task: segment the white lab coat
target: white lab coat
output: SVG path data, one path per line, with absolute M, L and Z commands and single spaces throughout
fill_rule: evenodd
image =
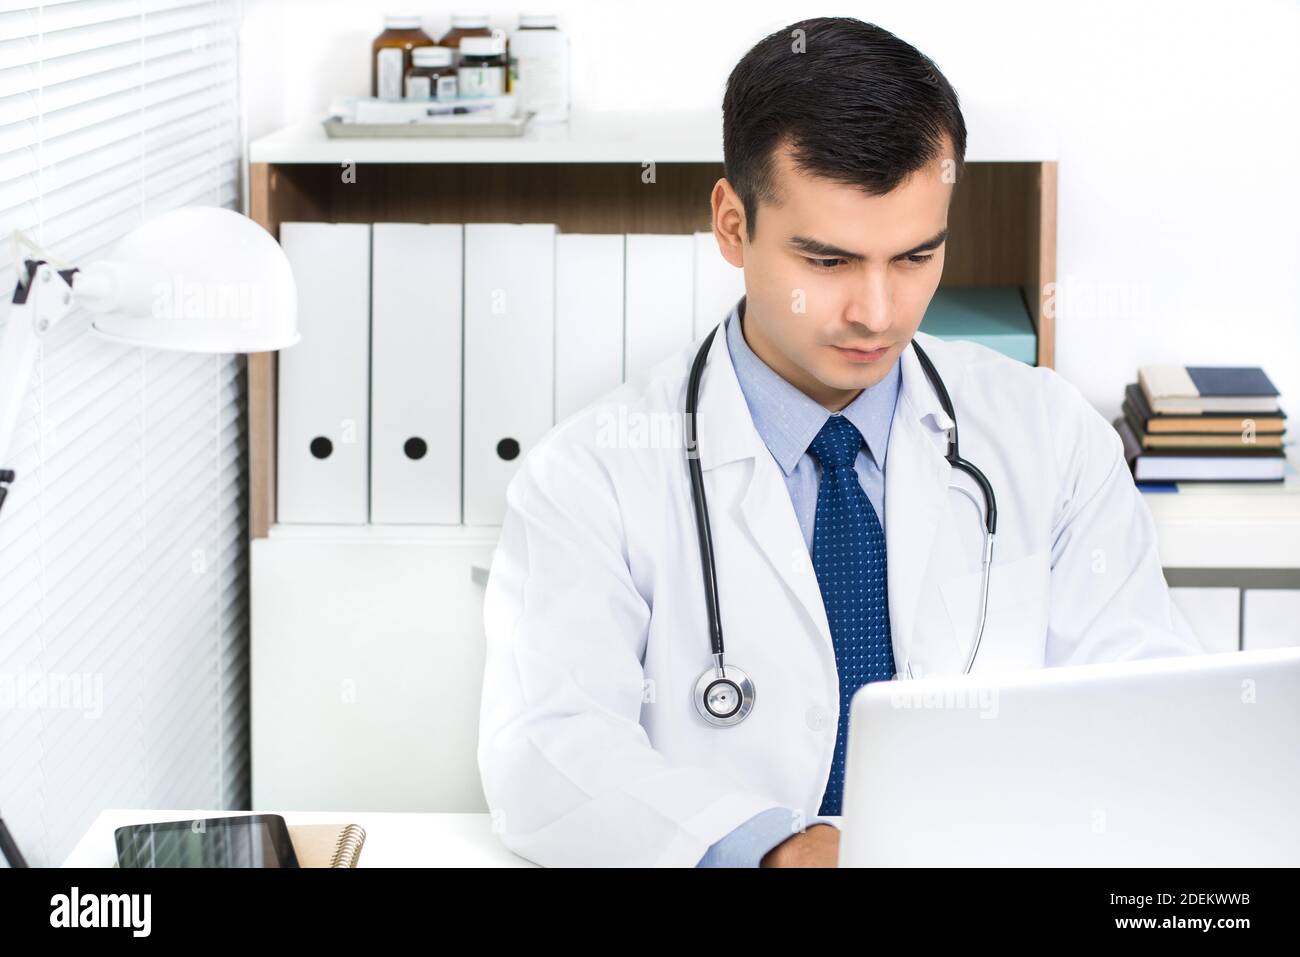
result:
M 832 762 L 839 698 L 834 648 L 814 570 L 780 470 L 753 425 L 721 329 L 714 339 L 700 389 L 698 439 L 715 551 L 727 660 L 746 670 L 756 687 L 755 710 L 739 725 L 719 729 L 702 721 L 692 701 L 697 678 L 711 663 L 699 554 L 681 432 L 686 380 L 697 343 L 555 427 L 524 459 L 507 492 L 508 505 L 485 596 L 486 658 L 477 759 L 498 835 L 511 850 L 544 865 L 694 865 L 712 843 L 762 809 L 785 806 L 814 821 Z M 1125 466 L 1118 435 L 1069 383 L 1049 369 L 1030 367 L 975 344 L 943 341 L 917 333 L 948 387 L 960 424 L 961 455 L 983 470 L 997 492 L 998 518 L 987 622 L 974 673 L 1194 653 L 1201 648 L 1172 607 L 1158 559 L 1153 522 Z M 889 602 L 895 664 L 921 675 L 959 672 L 974 636 L 980 589 L 981 523 L 976 508 L 948 483 L 977 487 L 945 461 L 947 418 L 912 349 L 907 349 L 884 470 Z

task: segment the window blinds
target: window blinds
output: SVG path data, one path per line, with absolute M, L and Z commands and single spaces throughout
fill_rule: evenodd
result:
M 242 357 L 192 355 L 119 346 L 88 333 L 89 315 L 77 309 L 55 331 L 38 360 L 7 466 L 18 474 L 0 516 L 0 811 L 32 865 L 59 864 L 103 807 L 245 807 L 248 799 L 248 635 L 245 395 Z M 167 209 L 184 205 L 238 206 L 241 157 L 237 64 L 239 0 L 76 0 L 39 4 L 0 1 L 0 326 L 17 276 L 9 236 L 21 228 L 55 259 L 75 265 L 102 255 L 125 231 Z

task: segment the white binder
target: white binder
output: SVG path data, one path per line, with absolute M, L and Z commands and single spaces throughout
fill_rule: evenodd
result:
M 280 226 L 280 241 L 289 259 L 297 287 L 301 342 L 278 353 L 277 522 L 366 524 L 368 516 L 368 456 L 371 227 L 367 224 L 285 222 Z
M 554 423 L 554 328 L 555 226 L 550 224 L 465 224 L 464 377 L 464 522 L 468 525 L 498 525 L 503 520 L 506 487 L 524 457 Z
M 627 234 L 626 239 L 626 283 L 624 377 L 628 381 L 639 377 L 654 365 L 690 343 L 693 337 L 693 303 L 694 241 L 692 235 Z
M 555 420 L 561 421 L 622 383 L 623 360 L 624 262 L 624 237 L 620 234 L 558 234 L 556 239 L 555 282 Z
M 730 311 L 745 294 L 743 269 L 735 267 L 722 257 L 713 232 L 694 233 L 694 319 L 693 338 L 701 338 L 726 318 Z
M 461 516 L 462 225 L 456 224 L 375 223 L 372 242 L 371 477 L 370 522 L 377 524 L 460 524 Z

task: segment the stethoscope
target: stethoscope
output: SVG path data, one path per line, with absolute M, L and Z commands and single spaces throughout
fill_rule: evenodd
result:
M 738 666 L 724 664 L 724 645 L 715 564 L 707 504 L 698 452 L 695 423 L 699 388 L 709 349 L 719 327 L 715 327 L 704 340 L 693 361 L 688 381 L 685 409 L 685 429 L 687 456 L 701 560 L 713 666 L 700 674 L 694 693 L 696 709 L 706 722 L 721 727 L 735 726 L 752 712 L 756 696 L 753 680 Z M 987 613 L 990 571 L 997 517 L 995 496 L 991 484 L 978 468 L 960 457 L 955 411 L 945 385 L 930 359 L 914 339 L 911 344 L 926 376 L 953 425 L 948 431 L 947 461 L 952 468 L 965 472 L 979 487 L 984 498 L 983 526 L 982 585 L 977 629 L 962 674 L 969 673 L 979 650 Z M 979 503 L 971 492 L 963 486 L 950 484 L 948 488 L 963 493 L 979 513 Z M 909 678 L 913 677 L 910 658 L 904 669 Z

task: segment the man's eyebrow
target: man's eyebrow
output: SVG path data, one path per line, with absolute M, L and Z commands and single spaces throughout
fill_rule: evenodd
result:
M 813 238 L 796 235 L 788 239 L 788 245 L 801 252 L 821 258 L 839 258 L 851 262 L 860 262 L 865 258 L 862 254 L 849 251 Z M 945 241 L 949 231 L 946 227 L 932 237 L 914 247 L 899 254 L 896 258 L 915 254 L 935 249 Z
M 946 227 L 929 239 L 918 245 L 898 255 L 906 256 L 935 249 L 945 241 L 948 234 L 948 229 Z

